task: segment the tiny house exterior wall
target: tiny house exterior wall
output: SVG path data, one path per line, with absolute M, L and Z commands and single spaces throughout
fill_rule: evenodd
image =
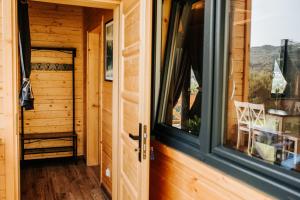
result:
M 151 144 L 154 148 L 154 153 L 155 159 L 151 161 L 150 180 L 150 199 L 155 200 L 159 200 L 170 199 L 174 200 L 193 199 L 210 200 L 214 199 L 219 200 L 233 200 L 237 199 L 252 200 L 270 200 L 274 198 L 244 183 L 239 180 L 228 175 L 179 151 L 165 145 L 156 141 Z

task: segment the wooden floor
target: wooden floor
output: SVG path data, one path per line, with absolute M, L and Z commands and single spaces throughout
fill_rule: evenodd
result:
M 21 200 L 91 200 L 106 200 L 106 198 L 100 187 L 99 174 L 100 170 L 91 167 L 87 167 L 83 159 L 79 159 L 77 166 L 74 162 L 64 159 L 66 160 L 51 160 L 27 163 L 21 167 Z

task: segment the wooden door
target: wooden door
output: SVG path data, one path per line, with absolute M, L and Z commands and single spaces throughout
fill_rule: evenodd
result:
M 149 0 L 126 0 L 121 3 L 120 29 L 119 33 L 121 42 L 120 44 L 121 50 L 120 54 L 121 56 L 119 74 L 119 125 L 118 138 L 119 142 L 118 173 L 118 199 L 123 200 L 127 199 L 138 200 L 145 200 L 149 198 L 149 149 L 150 137 L 149 133 L 150 121 L 150 105 L 151 55 L 151 10 L 152 2 Z
M 99 146 L 100 145 L 99 138 L 99 109 L 100 79 L 100 27 L 98 27 L 93 30 L 88 32 L 87 37 L 87 105 L 87 164 L 88 166 L 99 165 Z

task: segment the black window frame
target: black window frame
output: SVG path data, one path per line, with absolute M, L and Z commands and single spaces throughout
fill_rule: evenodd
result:
M 153 52 L 152 87 L 152 133 L 156 139 L 165 144 L 189 155 L 218 169 L 263 191 L 272 196 L 282 199 L 300 199 L 300 173 L 284 169 L 279 166 L 270 164 L 229 148 L 223 146 L 224 128 L 226 124 L 226 113 L 228 80 L 228 72 L 229 66 L 227 60 L 228 59 L 229 25 L 228 9 L 230 9 L 230 0 L 205 0 L 205 7 L 204 46 L 205 49 L 203 57 L 203 71 L 203 83 L 204 87 L 203 94 L 203 98 L 201 118 L 202 123 L 200 132 L 198 145 L 182 139 L 172 128 L 168 127 L 157 126 L 155 118 L 157 109 L 160 79 L 160 66 L 161 18 L 162 0 L 158 0 L 153 3 L 154 8 L 153 21 Z
M 153 68 L 152 72 L 154 76 L 152 80 L 152 126 L 154 135 L 161 141 L 169 145 L 193 156 L 198 158 L 203 159 L 202 153 L 209 150 L 209 147 L 205 144 L 210 140 L 204 132 L 211 129 L 210 124 L 210 116 L 212 112 L 212 90 L 213 84 L 212 80 L 213 72 L 213 56 L 212 58 L 213 50 L 211 40 L 214 26 L 212 18 L 210 16 L 214 7 L 213 5 L 213 1 L 208 1 L 205 3 L 204 24 L 204 40 L 203 49 L 210 49 L 207 51 L 203 51 L 203 67 L 203 77 L 202 81 L 203 87 L 202 93 L 201 118 L 201 125 L 199 133 L 199 136 L 190 135 L 183 130 L 163 124 L 157 123 L 156 115 L 157 113 L 160 97 L 158 92 L 160 89 L 162 73 L 160 73 L 161 65 L 160 57 L 161 37 L 160 35 L 161 31 L 161 20 L 157 20 L 157 18 L 161 19 L 161 12 L 157 10 L 162 8 L 161 1 L 154 1 L 154 16 L 153 23 L 154 27 L 153 36 L 154 40 L 153 51 Z M 197 0 L 185 0 L 193 3 Z M 171 8 L 171 17 L 174 13 Z M 167 41 L 167 49 L 170 48 Z M 170 27 L 168 31 L 171 31 Z M 200 149 L 204 150 L 200 151 Z M 179 1 L 181 0 L 174 0 Z

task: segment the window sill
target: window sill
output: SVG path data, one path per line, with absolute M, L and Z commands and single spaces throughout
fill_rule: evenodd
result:
M 177 150 L 193 157 L 197 159 L 201 160 L 205 159 L 203 154 L 200 150 L 200 145 L 196 142 L 199 138 L 195 137 L 196 139 L 192 140 L 191 138 L 195 138 L 191 136 L 187 138 L 189 139 L 183 138 L 183 134 L 173 133 L 175 132 L 170 131 L 170 128 L 166 128 L 165 126 L 160 125 L 156 127 L 154 131 L 155 139 L 164 144 L 173 148 Z

